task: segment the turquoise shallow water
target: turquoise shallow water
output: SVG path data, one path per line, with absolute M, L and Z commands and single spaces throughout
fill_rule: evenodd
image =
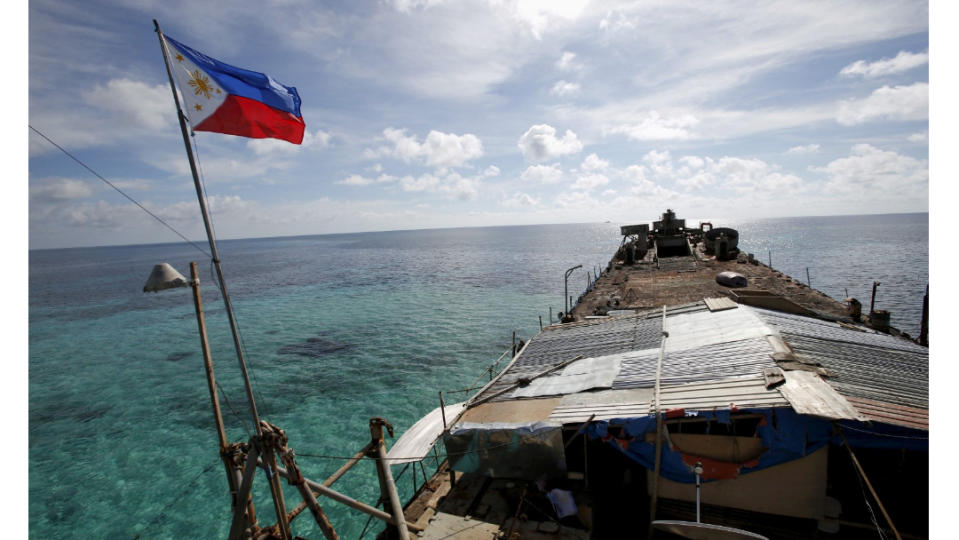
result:
M 594 224 L 459 229 L 224 241 L 219 246 L 250 366 L 261 416 L 286 429 L 305 475 L 321 481 L 368 440 L 368 418 L 382 415 L 397 427 L 397 435 L 438 404 L 438 392 L 465 388 L 510 345 L 513 330 L 524 340 L 539 330 L 539 318 L 563 309 L 563 270 L 580 263 L 587 270 L 604 265 L 620 242 L 617 224 Z M 217 377 L 229 401 L 223 403 L 230 440 L 246 440 L 246 404 L 225 315 L 206 257 L 188 245 L 161 245 L 31 251 L 30 256 L 29 416 L 30 536 L 37 538 L 213 538 L 227 535 L 229 506 L 225 480 L 216 455 L 216 442 L 189 288 L 144 295 L 140 289 L 155 262 L 168 262 L 186 274 L 191 260 L 201 261 L 201 281 Z M 894 325 L 917 334 L 923 291 L 928 279 L 927 214 L 922 215 L 784 219 L 737 223 L 744 247 L 763 259 L 771 248 L 774 266 L 803 279 L 808 265 L 813 285 L 838 299 L 846 289 L 867 304 L 873 278 L 882 282 L 877 307 L 892 310 Z M 355 499 L 373 503 L 379 492 L 372 464 L 361 463 L 336 486 Z M 358 538 L 366 516 L 328 501 L 324 507 L 342 538 Z M 307 514 L 293 522 L 296 535 L 321 537 Z M 263 522 L 274 519 L 260 479 L 258 509 Z M 570 294 L 577 296 L 586 285 L 587 275 L 580 269 L 570 278 Z M 409 471 L 397 482 L 406 495 L 412 489 Z M 287 487 L 288 500 L 296 500 L 295 491 Z

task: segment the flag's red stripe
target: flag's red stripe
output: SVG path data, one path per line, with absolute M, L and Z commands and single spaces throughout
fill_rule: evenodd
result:
M 230 95 L 215 112 L 198 125 L 192 127 L 196 131 L 207 131 L 253 138 L 275 138 L 285 140 L 295 144 L 301 144 L 304 134 L 305 124 L 302 119 L 287 112 L 278 110 L 253 99 Z

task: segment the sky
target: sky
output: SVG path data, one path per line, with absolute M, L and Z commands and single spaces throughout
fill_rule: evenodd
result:
M 299 92 L 307 132 L 302 145 L 201 132 L 193 136 L 219 239 L 443 227 L 589 222 L 648 223 L 669 207 L 686 219 L 743 219 L 782 216 L 926 212 L 929 208 L 929 3 L 924 1 L 806 2 L 600 2 L 404 0 L 338 3 L 291 0 L 232 2 L 30 0 L 28 10 L 29 123 L 187 237 L 205 238 L 172 96 L 152 19 L 157 19 L 166 34 L 222 62 L 265 73 Z M 177 236 L 37 135 L 28 130 L 30 249 L 180 241 Z

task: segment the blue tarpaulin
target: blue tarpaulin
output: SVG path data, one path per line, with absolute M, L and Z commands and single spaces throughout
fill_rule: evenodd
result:
M 726 464 L 712 460 L 717 467 L 735 476 L 778 465 L 809 455 L 829 443 L 842 444 L 832 421 L 799 414 L 789 408 L 769 408 L 765 409 L 739 409 L 737 413 L 757 413 L 763 415 L 754 435 L 761 438 L 764 450 L 758 459 L 739 464 Z M 652 415 L 644 417 L 617 419 L 592 422 L 585 431 L 590 438 L 605 440 L 648 469 L 653 470 L 655 466 L 655 442 L 646 442 L 646 433 L 656 433 L 656 416 Z M 855 448 L 903 448 L 909 450 L 928 451 L 928 432 L 874 423 L 843 421 L 840 425 L 850 445 Z M 689 456 L 685 462 L 681 452 L 672 448 L 664 438 L 662 447 L 660 471 L 663 477 L 676 482 L 695 483 L 695 478 Z M 687 412 L 687 416 L 696 416 L 724 423 L 730 423 L 730 410 Z M 710 474 L 704 476 L 708 481 Z

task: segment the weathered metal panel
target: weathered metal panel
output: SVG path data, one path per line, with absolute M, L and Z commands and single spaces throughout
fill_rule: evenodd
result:
M 703 298 L 704 301 L 711 312 L 720 311 L 728 309 L 735 309 L 739 305 L 727 297 L 717 297 L 715 298 Z
M 759 376 L 764 368 L 775 367 L 775 363 L 770 356 L 771 348 L 767 340 L 759 338 L 709 345 L 698 348 L 666 353 L 663 364 L 661 378 L 663 385 L 669 385 L 717 380 L 743 376 Z M 613 383 L 613 389 L 654 387 L 656 370 L 656 358 L 658 351 L 653 351 L 624 361 L 620 374 Z
M 832 419 L 866 420 L 849 402 L 818 375 L 807 371 L 785 371 L 786 382 L 777 389 L 782 394 L 797 413 Z
M 788 406 L 788 402 L 775 390 L 766 390 L 765 381 L 761 374 L 751 376 L 731 378 L 706 382 L 661 387 L 661 407 L 665 410 L 679 408 L 690 410 L 728 409 L 734 406 L 740 408 Z
M 869 420 L 916 429 L 928 430 L 928 410 L 882 402 L 862 398 L 848 397 L 847 401 Z
M 614 418 L 621 418 L 640 417 L 648 415 L 653 393 L 652 389 L 635 389 L 631 390 L 612 390 L 565 395 L 550 416 L 550 420 L 561 422 L 565 424 L 573 423 L 580 424 L 595 415 L 594 420 L 606 420 Z

